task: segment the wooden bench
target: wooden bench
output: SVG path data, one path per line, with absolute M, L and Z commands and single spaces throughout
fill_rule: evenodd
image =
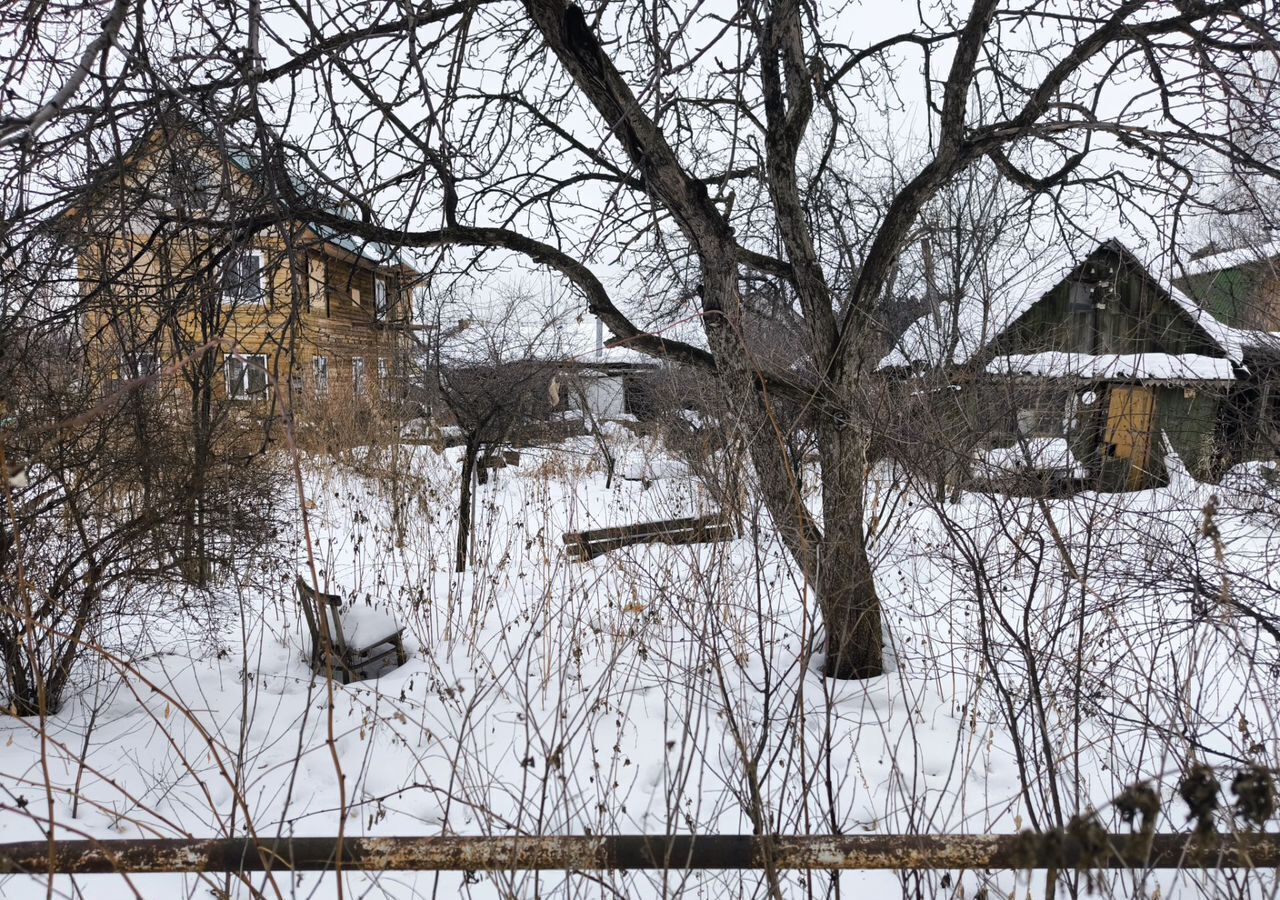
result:
M 295 581 L 299 598 L 312 640 L 311 665 L 315 671 L 339 673 L 343 684 L 349 684 L 353 676 L 394 653 L 399 666 L 408 661 L 403 640 L 404 629 L 390 615 L 371 608 L 356 607 L 343 614 L 341 610 L 342 599 L 339 595 L 320 592 L 311 587 L 301 576 Z
M 610 551 L 641 543 L 663 543 L 672 545 L 706 543 L 730 540 L 738 537 L 737 523 L 721 513 L 706 516 L 670 519 L 597 529 L 564 533 L 563 539 L 568 555 L 578 561 L 586 561 Z

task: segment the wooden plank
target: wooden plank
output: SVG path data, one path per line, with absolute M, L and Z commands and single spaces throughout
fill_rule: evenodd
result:
M 650 536 L 683 531 L 689 529 L 722 524 L 726 521 L 721 513 L 707 516 L 678 518 L 646 522 L 566 533 L 564 539 L 566 543 L 578 535 L 589 541 L 635 536 Z
M 575 532 L 567 532 L 561 537 L 573 558 L 581 560 L 588 560 L 613 550 L 642 543 L 665 543 L 671 545 L 681 545 L 718 542 L 738 537 L 738 527 L 721 513 L 707 516 L 679 518 Z

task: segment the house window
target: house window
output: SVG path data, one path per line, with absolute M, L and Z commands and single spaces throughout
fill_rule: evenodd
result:
M 364 390 L 365 372 L 365 360 L 361 357 L 353 357 L 352 363 L 353 373 L 353 394 L 358 397 L 362 395 Z
M 237 400 L 264 399 L 268 388 L 267 365 L 267 356 L 263 354 L 252 354 L 248 355 L 228 355 L 225 364 L 228 397 Z
M 312 311 L 319 312 L 324 310 L 326 297 L 325 284 L 325 264 L 323 259 L 313 257 L 309 260 L 308 275 L 308 301 L 309 307 Z
M 155 374 L 159 369 L 159 363 L 157 355 L 153 352 L 147 351 L 139 351 L 130 356 L 126 355 L 121 358 L 120 375 L 121 379 L 131 379 Z
M 361 293 L 359 289 L 353 287 L 351 290 L 351 296 L 353 304 L 358 306 L 361 305 Z
M 1105 286 L 1081 281 L 1069 282 L 1068 307 L 1071 349 L 1080 353 L 1093 353 L 1106 352 L 1108 342 L 1104 333 L 1106 323 L 1115 321 L 1117 317 L 1106 313 L 1107 305 Z
M 374 282 L 375 306 L 375 317 L 381 321 L 385 321 L 388 311 L 388 297 L 386 280 L 381 277 L 376 277 Z
M 241 251 L 230 254 L 223 270 L 223 293 L 224 301 L 230 304 L 262 302 L 265 295 L 265 284 L 261 253 L 254 251 Z
M 312 360 L 314 390 L 317 397 L 322 397 L 327 396 L 329 388 L 329 380 L 328 359 L 324 356 L 315 356 Z
M 191 168 L 186 168 L 174 171 L 169 182 L 170 206 L 179 215 L 192 215 L 208 211 L 213 205 L 215 186 L 213 173 Z
M 377 368 L 378 384 L 380 396 L 384 397 L 388 396 L 389 382 L 389 371 L 388 360 L 380 356 L 377 360 Z

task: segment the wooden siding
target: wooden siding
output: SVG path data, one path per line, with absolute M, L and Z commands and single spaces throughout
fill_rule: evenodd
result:
M 279 234 L 260 236 L 251 249 L 261 254 L 267 290 L 262 302 L 230 302 L 222 295 L 219 268 L 196 238 L 151 239 L 149 235 L 120 235 L 98 251 L 83 254 L 80 261 L 82 288 L 92 301 L 85 322 L 86 336 L 105 366 L 145 346 L 167 364 L 211 340 L 226 338 L 219 356 L 231 352 L 267 355 L 272 378 L 281 384 L 296 374 L 311 389 L 314 356 L 327 357 L 330 393 L 351 391 L 353 357 L 365 358 L 370 391 L 374 391 L 379 358 L 385 359 L 393 375 L 400 365 L 405 338 L 395 326 L 407 320 L 408 291 L 399 272 L 374 267 L 323 247 L 289 251 Z M 379 322 L 374 316 L 374 278 L 383 277 L 387 282 L 388 322 Z M 324 291 L 317 303 L 311 285 L 312 260 L 324 266 Z
M 1183 289 L 1222 322 L 1234 327 L 1267 331 L 1280 331 L 1280 282 L 1275 273 L 1275 262 L 1259 261 L 1245 266 L 1194 276 L 1181 282 Z

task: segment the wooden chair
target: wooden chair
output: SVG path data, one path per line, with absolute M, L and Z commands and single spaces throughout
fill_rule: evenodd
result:
M 356 607 L 341 614 L 341 596 L 317 591 L 299 576 L 296 582 L 299 598 L 312 639 L 311 665 L 315 671 L 340 673 L 343 685 L 351 682 L 353 676 L 394 653 L 399 666 L 408 661 L 403 640 L 403 629 L 391 615 L 370 608 Z

